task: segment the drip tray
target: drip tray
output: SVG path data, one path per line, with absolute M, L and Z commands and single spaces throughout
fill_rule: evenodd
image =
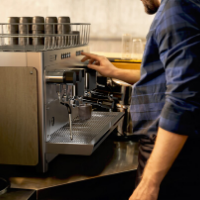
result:
M 80 155 L 91 155 L 94 151 L 107 137 L 117 126 L 121 118 L 123 117 L 124 113 L 120 112 L 92 112 L 92 117 L 88 120 L 82 121 L 77 118 L 74 119 L 72 124 L 73 140 L 70 139 L 69 122 L 64 126 L 55 132 L 51 135 L 51 139 L 46 143 L 46 152 L 49 153 L 63 154 Z

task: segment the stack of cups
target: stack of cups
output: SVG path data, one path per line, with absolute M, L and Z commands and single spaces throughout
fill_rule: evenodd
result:
M 70 23 L 70 18 L 68 17 L 59 17 L 58 20 L 58 34 L 69 34 L 71 30 L 70 24 L 63 24 L 66 23 Z M 69 36 L 58 36 L 58 46 L 59 48 L 65 46 L 70 46 L 70 43 Z
M 47 36 L 45 39 L 45 47 L 50 48 L 53 46 L 55 46 L 55 40 L 56 42 L 55 34 L 57 34 L 57 17 L 46 17 L 45 22 L 46 23 L 45 26 L 45 34 L 49 34 L 53 36 Z
M 40 45 L 44 45 L 44 36 L 40 36 L 39 38 L 37 35 L 40 34 L 44 34 L 44 17 L 36 16 L 37 17 L 33 17 L 32 22 L 33 23 L 32 26 L 32 34 L 35 35 L 38 37 L 34 37 L 33 38 L 33 45 L 36 46 Z
M 31 25 L 32 21 L 32 17 L 21 17 L 19 20 L 20 25 L 19 26 L 19 33 L 20 35 L 24 35 L 31 34 L 32 33 L 32 29 Z M 19 37 L 19 45 L 22 46 L 31 45 L 32 43 L 32 38 L 30 37 Z M 29 23 L 31 24 L 26 24 Z
M 18 24 L 14 24 L 12 25 L 8 25 L 8 34 L 14 35 L 12 34 L 18 34 Z M 18 37 L 9 37 L 8 40 L 8 45 L 17 45 L 18 43 Z M 8 23 L 19 23 L 19 17 L 9 17 L 8 19 Z

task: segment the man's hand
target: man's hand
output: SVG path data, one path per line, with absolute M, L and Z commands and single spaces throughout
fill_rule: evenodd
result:
M 141 182 L 140 183 L 133 193 L 129 200 L 157 200 L 159 191 L 160 185 L 162 181 L 183 147 L 188 137 L 188 136 L 184 135 L 180 135 L 175 133 L 170 132 L 159 127 L 157 136 L 154 148 L 148 160 L 142 176 Z
M 102 76 L 109 77 L 114 77 L 116 72 L 118 71 L 118 67 L 117 69 L 106 57 L 100 56 L 93 54 L 87 53 L 83 53 L 81 54 L 86 56 L 80 61 L 85 62 L 87 60 L 89 60 L 88 68 L 94 69 L 95 70 L 99 72 Z
M 140 70 L 135 70 L 121 69 L 114 66 L 106 57 L 100 56 L 93 54 L 83 52 L 83 53 L 81 54 L 86 56 L 80 61 L 84 62 L 87 60 L 89 60 L 88 68 L 94 69 L 95 70 L 99 72 L 102 76 L 114 78 L 124 81 L 128 83 L 133 84 L 139 80 L 140 78 Z
M 151 181 L 144 181 L 142 180 L 129 199 L 130 200 L 157 200 L 159 192 L 159 187 L 158 185 L 154 185 Z

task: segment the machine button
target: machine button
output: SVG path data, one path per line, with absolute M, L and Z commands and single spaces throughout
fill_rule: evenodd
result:
M 78 51 L 76 52 L 76 56 L 82 55 L 80 53 L 82 52 Z

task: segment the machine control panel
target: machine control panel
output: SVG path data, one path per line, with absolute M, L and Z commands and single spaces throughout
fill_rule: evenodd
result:
M 84 52 L 89 52 L 89 50 L 88 46 L 80 46 L 82 47 L 78 47 L 69 49 L 63 49 L 59 50 L 51 51 L 44 52 L 44 61 L 46 66 L 58 63 L 60 63 L 60 62 L 64 64 L 64 63 L 70 66 L 72 61 L 77 63 L 80 62 L 81 57 L 82 57 L 81 53 Z
M 71 58 L 69 57 L 71 57 L 71 53 L 69 52 L 65 53 L 62 53 L 61 55 L 61 59 Z

